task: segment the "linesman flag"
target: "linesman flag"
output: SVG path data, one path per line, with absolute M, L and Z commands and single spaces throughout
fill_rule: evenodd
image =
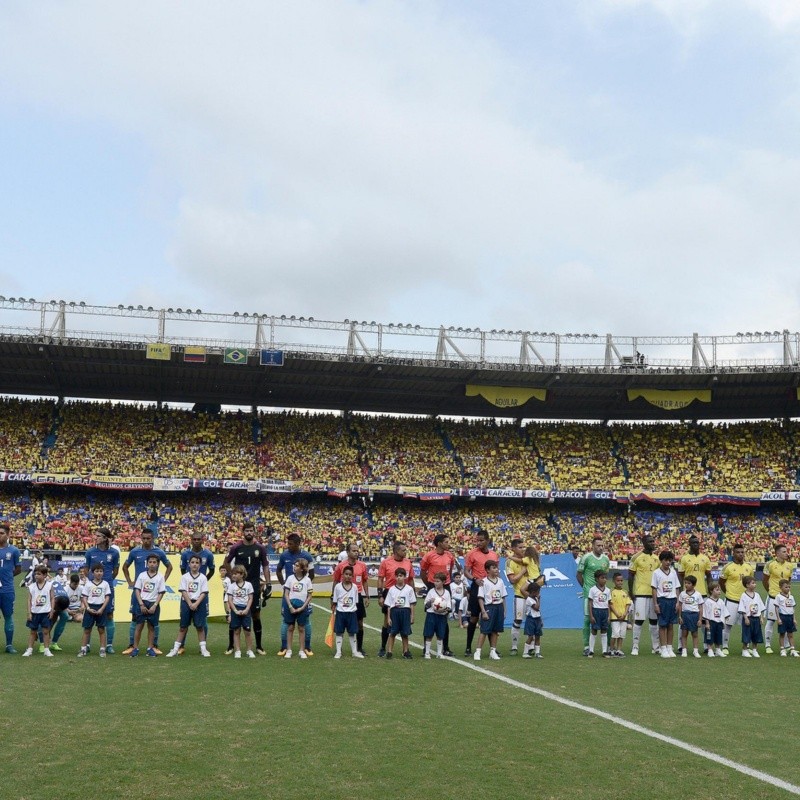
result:
M 147 345 L 146 354 L 146 359 L 169 361 L 171 358 L 171 348 L 169 344 L 163 343 L 152 343 Z
M 234 348 L 225 348 L 224 353 L 223 363 L 238 365 L 247 364 L 248 358 L 248 352 L 246 349 Z

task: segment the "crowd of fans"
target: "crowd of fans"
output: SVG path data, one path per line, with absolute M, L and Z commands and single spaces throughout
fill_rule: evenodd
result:
M 145 477 L 224 478 L 247 480 L 265 478 L 345 489 L 363 483 L 442 487 L 549 489 L 599 489 L 710 493 L 794 490 L 800 485 L 800 426 L 797 422 L 683 423 L 668 424 L 502 423 L 492 420 L 460 421 L 347 414 L 283 412 L 218 412 L 132 404 L 7 400 L 0 400 L 0 469 L 18 472 L 45 469 L 52 472 Z
M 0 492 L 0 519 L 9 520 L 17 545 L 31 549 L 82 550 L 93 544 L 96 527 L 107 526 L 115 533 L 115 543 L 124 550 L 137 543 L 143 525 L 153 525 L 162 547 L 174 552 L 187 547 L 192 530 L 202 533 L 210 550 L 223 552 L 241 536 L 242 522 L 252 519 L 262 540 L 274 553 L 284 550 L 289 533 L 300 532 L 305 548 L 321 558 L 336 558 L 348 542 L 357 542 L 365 556 L 377 558 L 386 553 L 395 539 L 407 542 L 411 556 L 422 556 L 437 533 L 447 533 L 455 553 L 471 549 L 476 528 L 487 529 L 496 547 L 505 550 L 516 535 L 545 553 L 561 553 L 575 543 L 583 552 L 590 549 L 593 536 L 603 535 L 610 557 L 623 560 L 639 549 L 642 534 L 651 533 L 660 547 L 685 552 L 690 534 L 700 535 L 706 552 L 725 562 L 735 542 L 743 542 L 748 560 L 764 561 L 778 540 L 788 545 L 792 558 L 800 558 L 800 510 L 783 506 L 773 509 L 729 508 L 713 510 L 641 508 L 609 504 L 560 505 L 534 501 L 520 502 L 494 500 L 412 501 L 388 497 L 314 498 L 308 495 L 245 495 L 234 492 L 194 492 L 166 499 L 149 494 L 35 488 L 24 493 Z

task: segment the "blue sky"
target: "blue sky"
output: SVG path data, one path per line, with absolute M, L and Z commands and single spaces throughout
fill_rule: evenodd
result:
M 435 324 L 647 335 L 798 329 L 800 53 L 800 4 L 784 0 L 593 0 L 589 2 L 196 2 L 189 8 L 158 2 L 7 2 L 0 14 L 0 294 L 115 305 L 125 303 Z

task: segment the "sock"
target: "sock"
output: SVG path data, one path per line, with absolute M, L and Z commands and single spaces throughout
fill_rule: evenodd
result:
M 11 646 L 13 641 L 14 629 L 14 621 L 12 616 L 10 616 L 5 618 L 4 622 L 4 626 L 6 641 L 6 646 Z
M 336 654 L 341 655 L 341 652 L 343 640 L 343 636 L 339 635 L 335 635 Z
M 767 620 L 765 628 L 765 635 L 764 633 L 765 644 L 766 648 L 771 646 L 771 641 L 774 628 L 774 624 L 775 624 L 773 620 Z
M 174 652 L 177 652 L 182 645 L 182 643 L 179 639 L 174 642 L 173 648 L 172 648 Z
M 477 626 L 477 624 L 470 621 L 467 628 L 467 634 L 466 649 L 472 649 L 473 640 Z
M 389 636 L 389 628 L 384 625 L 381 629 L 381 649 L 385 650 L 386 648 Z
M 306 623 L 305 630 L 305 636 L 304 649 L 311 651 L 311 638 L 312 632 L 311 619 L 309 615 Z
M 444 651 L 448 651 L 450 649 L 449 644 L 449 638 L 450 632 L 448 624 L 445 628 L 445 632 L 443 641 L 442 645 Z
M 234 647 L 234 636 L 233 632 L 230 628 L 229 631 L 229 640 L 228 649 L 233 651 Z
M 136 622 L 131 622 L 129 626 L 129 647 L 133 647 L 134 643 L 134 639 L 136 626 Z
M 595 642 L 595 634 L 590 632 L 588 646 L 589 652 L 592 653 L 594 652 Z
M 638 649 L 643 625 L 643 623 L 636 622 L 633 629 L 632 646 L 633 648 Z
M 52 643 L 57 643 L 59 640 L 64 630 L 69 619 L 69 615 L 65 612 L 63 612 L 58 615 L 58 620 L 53 631 L 52 639 Z
M 659 637 L 658 630 L 657 620 L 649 620 L 650 627 L 651 643 L 653 650 L 659 650 L 660 646 L 660 641 Z
M 287 650 L 287 640 L 288 626 L 286 622 L 282 621 L 280 629 L 280 650 Z
M 351 654 L 355 655 L 357 651 L 357 645 L 356 636 L 351 634 L 349 637 L 351 649 Z
M 540 653 L 540 645 L 535 645 L 534 648 L 535 655 Z
M 361 629 L 357 631 L 356 637 L 357 641 L 357 645 L 359 652 L 363 652 L 363 647 L 364 633 Z
M 262 625 L 261 621 L 260 616 L 258 618 L 253 620 L 253 630 L 255 637 L 256 649 L 262 649 Z
M 511 633 L 511 645 L 512 649 L 518 649 L 518 645 L 520 636 L 520 628 L 519 624 L 515 622 L 512 626 Z
M 528 654 L 533 647 L 528 643 L 526 642 L 523 647 L 523 654 Z
M 723 631 L 723 645 L 722 643 L 723 648 L 727 648 L 729 644 L 730 636 L 732 629 L 732 625 L 725 624 Z
M 430 641 L 425 641 L 424 646 L 424 654 L 426 655 L 430 655 Z
M 202 641 L 201 643 L 200 641 L 200 648 L 201 652 L 206 652 L 207 650 L 207 645 L 206 641 Z
M 601 644 L 603 654 L 608 652 L 608 643 L 606 637 L 601 634 Z
M 443 654 L 443 644 L 442 640 L 437 640 L 437 657 L 441 657 Z

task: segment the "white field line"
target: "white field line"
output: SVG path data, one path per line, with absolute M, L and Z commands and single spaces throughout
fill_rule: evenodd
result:
M 553 693 L 521 682 L 478 666 L 471 660 L 467 661 L 445 656 L 444 660 L 502 682 L 510 686 L 526 691 L 562 705 L 597 717 L 619 726 L 659 741 L 723 766 L 793 794 L 800 795 L 800 787 L 777 777 L 739 763 L 713 752 L 677 739 L 603 711 L 563 697 Z M 364 627 L 380 633 L 379 628 L 365 624 Z M 314 603 L 315 607 L 330 613 L 330 609 Z M 409 643 L 416 648 L 423 649 L 421 645 L 414 642 Z

